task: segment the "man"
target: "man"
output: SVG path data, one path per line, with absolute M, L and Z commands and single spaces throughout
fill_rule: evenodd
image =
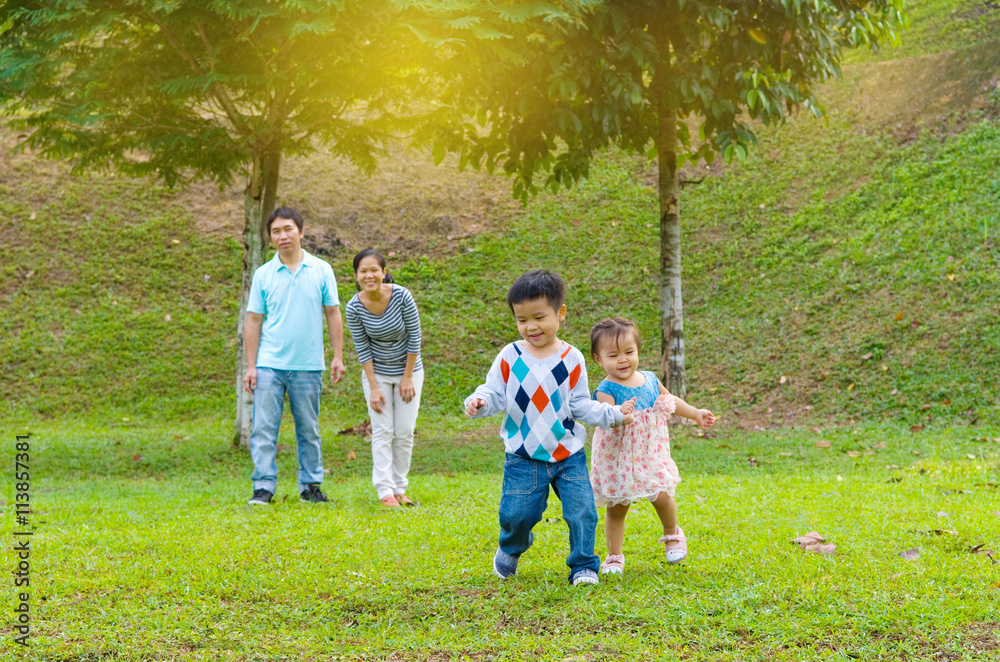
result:
M 249 504 L 267 505 L 274 496 L 277 486 L 276 448 L 285 395 L 288 399 L 295 426 L 299 467 L 298 487 L 302 500 L 319 503 L 328 501 L 320 487 L 323 477 L 321 446 L 318 424 L 319 402 L 324 368 L 323 316 L 327 321 L 333 356 L 330 366 L 332 384 L 340 381 L 345 371 L 342 358 L 343 326 L 334 274 L 329 264 L 302 249 L 303 219 L 295 209 L 280 206 L 266 220 L 269 237 L 277 252 L 274 258 L 257 269 L 252 280 L 245 333 L 247 371 L 243 381 L 245 389 L 254 396 L 253 426 L 250 441 L 251 455 L 254 465 L 252 477 L 254 492 Z

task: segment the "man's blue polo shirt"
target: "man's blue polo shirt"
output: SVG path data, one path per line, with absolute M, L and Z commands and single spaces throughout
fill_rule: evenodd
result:
M 252 281 L 247 311 L 265 315 L 257 357 L 256 366 L 282 370 L 325 370 L 323 332 L 324 306 L 339 306 L 338 291 L 332 268 L 327 262 L 303 251 L 302 263 L 294 274 L 281 262 L 278 254 L 255 271 Z

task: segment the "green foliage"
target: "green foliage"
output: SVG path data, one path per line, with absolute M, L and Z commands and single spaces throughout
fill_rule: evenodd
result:
M 421 75 L 411 64 L 419 42 L 401 21 L 427 21 L 437 8 L 387 0 L 361 3 L 321 0 L 309 3 L 232 0 L 211 3 L 142 1 L 123 3 L 108 0 L 40 2 L 7 0 L 0 9 L 0 81 L 0 108 L 13 115 L 16 125 L 30 132 L 23 144 L 54 158 L 73 160 L 78 168 L 105 167 L 136 175 L 155 175 L 169 184 L 206 177 L 227 185 L 266 152 L 291 153 L 312 149 L 314 139 L 330 144 L 361 167 L 371 171 L 382 146 L 417 110 L 409 106 Z
M 471 67 L 455 97 L 479 108 L 479 127 L 456 120 L 436 137 L 438 144 L 461 154 L 462 164 L 513 175 L 515 196 L 525 200 L 536 192 L 535 173 L 548 172 L 544 184 L 554 190 L 587 176 L 592 154 L 611 144 L 640 153 L 663 139 L 662 122 L 678 121 L 677 145 L 659 145 L 677 156 L 679 166 L 686 161 L 710 160 L 719 152 L 727 161 L 746 158 L 748 148 L 757 142 L 752 120 L 767 124 L 784 121 L 788 109 L 802 107 L 818 115 L 822 112 L 814 88 L 838 73 L 844 48 L 866 45 L 876 49 L 884 41 L 897 42 L 897 27 L 905 24 L 901 0 L 879 0 L 862 4 L 803 3 L 794 0 L 722 3 L 707 1 L 638 2 L 610 0 L 586 6 L 571 20 L 524 20 L 515 50 L 523 54 L 524 63 L 515 67 L 492 61 L 472 44 L 462 58 Z M 691 138 L 684 120 L 691 115 L 701 122 L 697 142 Z

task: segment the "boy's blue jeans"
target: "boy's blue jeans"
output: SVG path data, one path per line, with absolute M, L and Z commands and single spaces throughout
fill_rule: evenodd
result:
M 250 441 L 250 451 L 254 466 L 254 471 L 251 477 L 254 490 L 263 489 L 276 493 L 277 479 L 276 455 L 278 435 L 286 392 L 295 426 L 296 440 L 299 467 L 298 480 L 298 489 L 300 493 L 310 484 L 323 482 L 323 467 L 318 420 L 323 371 L 278 370 L 260 366 L 254 396 L 253 426 Z
M 581 450 L 561 461 L 553 463 L 533 460 L 507 453 L 504 468 L 503 486 L 499 512 L 501 561 L 507 566 L 516 566 L 518 558 L 533 542 L 532 528 L 540 521 L 546 508 L 550 485 L 562 503 L 563 517 L 569 528 L 570 552 L 566 562 L 570 569 L 570 581 L 580 571 L 587 569 L 598 572 L 601 560 L 594 554 L 595 532 L 598 521 L 585 453 Z

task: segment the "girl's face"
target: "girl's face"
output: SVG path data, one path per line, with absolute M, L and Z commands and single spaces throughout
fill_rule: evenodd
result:
M 385 271 L 375 256 L 365 256 L 359 263 L 355 276 L 359 286 L 363 291 L 370 292 L 377 291 L 381 285 L 385 276 Z
M 634 332 L 630 331 L 615 339 L 607 338 L 601 341 L 598 353 L 593 357 L 605 371 L 608 377 L 615 381 L 623 382 L 633 375 L 638 368 L 638 343 Z

